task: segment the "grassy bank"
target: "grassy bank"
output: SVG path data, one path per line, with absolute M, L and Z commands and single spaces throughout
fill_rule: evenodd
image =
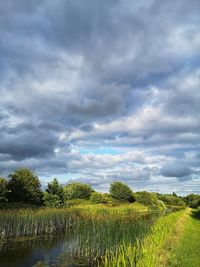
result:
M 199 267 L 200 265 L 200 251 L 199 247 L 200 235 L 200 210 L 191 210 L 187 217 L 187 220 L 185 228 L 182 235 L 176 248 L 171 251 L 167 265 L 167 266 L 172 267 Z
M 166 216 L 159 218 L 152 228 L 150 233 L 146 237 L 144 240 L 138 239 L 135 246 L 130 245 L 132 244 L 120 244 L 117 249 L 115 254 L 111 251 L 107 251 L 105 256 L 102 258 L 102 262 L 99 266 L 110 267 L 152 267 L 159 266 L 160 260 L 159 256 L 162 248 L 168 236 L 172 233 L 174 226 L 179 219 L 185 213 L 184 209 L 175 213 L 172 213 Z
M 153 226 L 149 234 L 143 239 L 137 239 L 136 243 L 133 247 L 131 244 L 119 244 L 115 252 L 107 250 L 106 255 L 102 257 L 102 261 L 98 266 L 109 267 L 180 267 L 200 267 L 200 252 L 199 248 L 200 232 L 200 210 L 192 210 L 188 208 L 159 218 Z

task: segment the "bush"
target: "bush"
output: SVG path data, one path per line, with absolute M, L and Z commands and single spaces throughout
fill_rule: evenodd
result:
M 160 202 L 157 197 L 156 193 L 152 193 L 144 191 L 139 192 L 135 193 L 135 197 L 137 202 L 148 206 L 148 205 L 152 206 L 156 205 L 154 206 L 160 206 Z
M 189 206 L 192 208 L 198 208 L 196 207 L 200 206 L 200 195 L 196 194 L 191 194 L 183 198 L 184 202 Z
M 64 187 L 64 198 L 65 200 L 76 199 L 89 199 L 92 192 L 94 192 L 90 185 L 79 183 L 71 183 Z
M 120 182 L 113 182 L 110 186 L 110 191 L 109 189 L 110 194 L 114 199 L 121 200 L 125 200 L 131 202 L 131 203 L 135 201 L 135 198 L 134 198 L 132 190 L 125 184 Z
M 97 192 L 93 192 L 90 197 L 90 201 L 97 204 L 102 203 L 103 203 L 103 198 L 102 194 Z
M 44 192 L 43 201 L 44 199 L 44 205 L 48 207 L 58 207 L 62 206 L 63 203 L 58 195 L 47 193 L 49 192 Z
M 104 200 L 103 194 L 97 192 L 93 192 L 90 197 L 90 201 L 97 204 L 104 203 L 105 203 Z
M 107 204 L 108 203 L 112 204 L 114 199 L 112 197 L 109 193 L 104 193 L 103 195 L 102 193 L 104 203 Z
M 6 197 L 9 191 L 8 192 L 7 185 L 8 183 L 7 182 L 4 178 L 0 178 L 0 202 L 3 201 L 3 202 L 7 201 L 7 197 Z
M 79 205 L 87 205 L 92 203 L 88 200 L 82 199 L 72 199 L 70 200 L 65 200 L 64 205 L 65 206 L 67 207 Z
M 182 198 L 174 194 L 157 194 L 159 200 L 163 201 L 166 205 L 177 206 L 185 206 L 185 204 Z

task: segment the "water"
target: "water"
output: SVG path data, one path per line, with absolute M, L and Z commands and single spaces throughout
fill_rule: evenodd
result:
M 46 266 L 54 267 L 61 266 L 73 267 L 78 266 L 96 266 L 92 259 L 104 255 L 106 249 L 111 249 L 113 252 L 117 246 L 122 242 L 127 243 L 131 242 L 133 245 L 137 239 L 142 239 L 148 232 L 152 224 L 158 216 L 158 214 L 145 214 L 138 216 L 128 216 L 125 218 L 118 218 L 114 220 L 100 220 L 96 221 L 92 219 L 81 221 L 67 233 L 46 236 L 34 238 L 21 238 L 0 243 L 0 267 L 30 267 L 35 266 L 39 267 Z
M 38 261 L 43 261 L 49 264 L 53 264 L 54 260 L 62 253 L 64 246 L 64 242 L 70 242 L 70 238 L 64 236 L 65 238 L 58 236 L 47 236 L 43 237 L 28 239 L 22 239 L 22 238 L 6 242 L 2 246 L 0 254 L 0 267 L 25 267 L 34 266 Z

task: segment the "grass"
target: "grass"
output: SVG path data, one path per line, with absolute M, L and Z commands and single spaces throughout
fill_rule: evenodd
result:
M 137 213 L 147 212 L 151 210 L 148 207 L 138 203 L 133 203 L 131 204 L 126 204 L 118 205 L 113 207 L 101 204 L 96 204 L 90 205 L 92 204 L 82 205 L 78 205 L 73 207 L 74 210 L 78 211 L 83 215 L 87 216 L 89 214 L 95 218 L 99 218 L 107 216 L 112 218 L 120 216 L 120 217 L 124 216 L 125 217 L 130 214 L 134 214 L 134 216 Z
M 186 226 L 184 230 L 183 234 L 179 242 L 179 243 L 175 249 L 171 251 L 169 259 L 167 266 L 172 267 L 199 267 L 200 265 L 200 251 L 199 247 L 200 237 L 200 210 L 192 210 L 188 216 Z
M 102 263 L 99 264 L 99 266 L 110 267 L 152 267 L 159 266 L 158 264 L 160 260 L 158 256 L 162 247 L 163 246 L 168 235 L 173 231 L 174 225 L 179 218 L 183 215 L 184 211 L 183 210 L 175 213 L 172 213 L 166 216 L 159 218 L 157 222 L 153 226 L 150 233 L 143 239 L 138 239 L 135 245 L 130 244 L 119 244 L 118 249 L 117 247 L 116 254 L 108 250 L 102 258 Z
M 177 223 L 181 220 L 184 215 L 185 217 L 186 210 L 181 210 L 181 211 L 174 213 L 168 215 L 168 216 L 160 218 L 153 228 L 151 233 L 144 241 L 144 243 L 142 247 L 141 258 L 138 263 L 138 267 L 159 267 L 164 265 L 162 263 L 163 259 L 163 255 L 162 250 L 166 243 L 166 240 L 172 235 Z

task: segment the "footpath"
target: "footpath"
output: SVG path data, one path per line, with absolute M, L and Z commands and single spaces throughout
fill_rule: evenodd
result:
M 162 253 L 163 257 L 161 257 L 162 261 L 160 262 L 160 266 L 165 267 L 200 267 L 200 211 L 195 210 L 191 209 L 187 209 L 183 215 L 177 222 L 172 233 L 166 241 L 163 247 Z

